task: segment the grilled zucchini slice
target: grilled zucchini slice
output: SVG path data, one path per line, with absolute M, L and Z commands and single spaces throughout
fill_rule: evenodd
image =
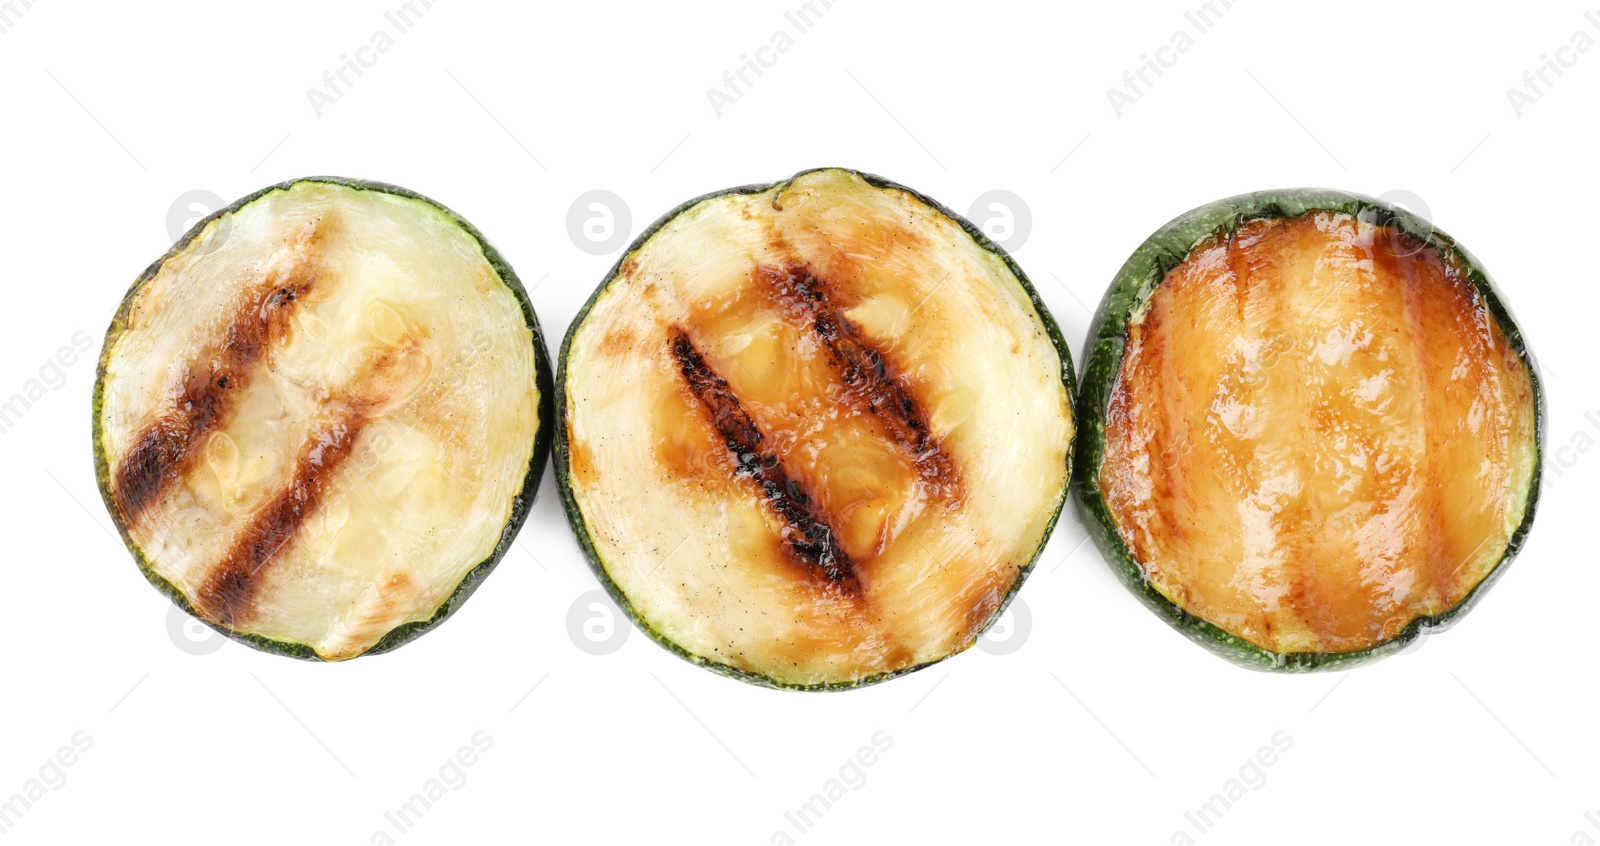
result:
M 187 611 L 226 634 L 266 650 L 306 658 L 337 660 L 392 649 L 441 622 L 465 600 L 505 552 L 527 513 L 547 456 L 553 412 L 550 367 L 537 320 L 515 273 L 473 227 L 434 201 L 392 185 L 316 177 L 268 187 L 204 219 L 133 284 L 107 332 L 94 391 L 94 452 L 102 499 L 146 577 Z
M 803 172 L 790 180 L 709 194 L 668 213 L 633 244 L 586 305 L 564 339 L 557 382 L 557 477 L 571 524 L 601 580 L 635 623 L 663 646 L 697 664 L 760 685 L 804 689 L 853 687 L 917 669 L 962 651 L 999 615 L 1028 572 L 1059 515 L 1070 475 L 1073 376 L 1069 355 L 1053 320 L 1013 260 L 969 224 L 924 196 L 884 180 L 840 168 Z
M 1237 196 L 1193 210 L 1154 233 L 1125 264 L 1102 302 L 1090 333 L 1081 410 L 1077 495 L 1094 535 L 1119 576 L 1160 616 L 1205 647 L 1251 668 L 1293 671 L 1348 667 L 1395 652 L 1426 630 L 1442 628 L 1468 610 L 1522 545 L 1534 517 L 1541 466 L 1543 406 L 1539 377 L 1528 346 L 1480 263 L 1455 241 L 1412 214 L 1371 198 L 1327 190 L 1289 190 Z

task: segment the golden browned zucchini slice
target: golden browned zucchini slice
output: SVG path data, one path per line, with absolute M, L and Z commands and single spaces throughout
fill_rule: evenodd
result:
M 922 667 L 966 648 L 996 618 L 1028 572 L 1058 515 L 1067 488 L 1072 432 L 1070 360 L 1057 328 L 1016 265 L 966 222 L 909 189 L 851 171 L 830 169 L 699 198 L 668 214 L 637 241 L 591 299 L 565 338 L 558 377 L 557 475 L 571 522 L 601 579 L 637 624 L 665 647 L 698 664 L 759 684 L 795 688 L 850 687 Z
M 535 316 L 515 275 L 475 229 L 440 205 L 392 185 L 319 178 L 274 185 L 206 218 L 134 283 L 107 333 L 94 394 L 94 448 L 102 497 L 146 577 L 182 607 L 225 633 L 269 651 L 332 661 L 392 649 L 441 621 L 463 602 L 504 553 L 524 518 L 548 452 L 552 391 L 549 365 Z
M 1540 464 L 1541 390 L 1527 346 L 1477 260 L 1426 221 L 1375 200 L 1329 191 L 1286 191 L 1240 196 L 1195 210 L 1154 234 L 1129 260 L 1106 295 L 1091 332 L 1084 384 L 1079 497 L 1103 550 L 1127 583 L 1163 617 L 1203 645 L 1250 667 L 1291 670 L 1343 667 L 1395 651 L 1426 629 L 1442 627 L 1467 608 L 1519 548 L 1533 518 Z

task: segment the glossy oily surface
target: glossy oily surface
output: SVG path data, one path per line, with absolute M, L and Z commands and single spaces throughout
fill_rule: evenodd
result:
M 311 180 L 277 186 L 209 219 L 135 285 L 108 333 L 96 395 L 95 437 L 102 492 L 128 544 L 152 580 L 202 620 L 265 648 L 333 661 L 361 655 L 397 631 L 435 623 L 493 565 L 507 527 L 521 521 L 541 427 L 540 371 L 548 373 L 520 287 L 465 223 L 428 201 L 386 186 Z
M 685 657 L 746 679 L 784 687 L 843 687 L 916 668 L 964 649 L 993 620 L 1033 562 L 1066 495 L 1072 432 L 1071 372 L 1053 325 L 1011 264 L 950 216 L 907 190 L 844 170 L 822 170 L 783 183 L 704 197 L 671 215 L 629 252 L 571 330 L 562 357 L 563 429 L 556 457 L 572 521 L 604 580 L 646 631 Z
M 1397 636 L 1418 618 L 1435 618 L 1455 608 L 1500 564 L 1524 522 L 1538 462 L 1536 390 L 1527 364 L 1457 257 L 1398 229 L 1340 211 L 1313 210 L 1299 216 L 1256 218 L 1200 243 L 1169 271 L 1132 316 L 1104 418 L 1104 452 L 1096 480 L 1120 539 L 1155 590 L 1182 609 L 1270 653 L 1344 653 L 1370 649 Z

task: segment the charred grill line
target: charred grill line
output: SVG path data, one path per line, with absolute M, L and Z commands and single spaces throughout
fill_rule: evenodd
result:
M 243 618 L 252 604 L 266 566 L 298 533 L 304 521 L 319 509 L 331 486 L 330 482 L 348 457 L 367 422 L 366 416 L 358 412 L 341 418 L 311 436 L 302 447 L 294 475 L 288 486 L 276 493 L 271 501 L 257 513 L 238 536 L 222 561 L 209 575 L 197 594 L 198 609 L 209 619 L 230 627 Z
M 130 527 L 189 471 L 207 434 L 224 426 L 232 413 L 232 397 L 248 384 L 257 365 L 288 330 L 295 302 L 307 293 L 316 281 L 315 274 L 299 273 L 284 281 L 274 275 L 240 306 L 225 329 L 221 343 L 189 365 L 170 408 L 144 430 L 116 469 L 114 492 L 123 519 Z
M 915 399 L 884 357 L 834 303 L 825 285 L 803 266 L 780 268 L 762 267 L 758 272 L 762 282 L 775 294 L 780 308 L 804 320 L 829 354 L 830 361 L 846 388 L 846 398 L 863 406 L 882 421 L 896 444 L 912 458 L 923 480 L 944 488 L 958 483 L 954 465 L 932 435 Z
M 840 545 L 826 517 L 774 454 L 762 448 L 763 435 L 727 382 L 708 366 L 686 333 L 675 326 L 671 333 L 672 352 L 690 389 L 709 413 L 713 424 L 737 462 L 737 474 L 751 478 L 761 487 L 765 495 L 764 501 L 787 525 L 784 542 L 790 550 L 808 566 L 848 594 L 859 594 L 860 584 L 852 563 Z

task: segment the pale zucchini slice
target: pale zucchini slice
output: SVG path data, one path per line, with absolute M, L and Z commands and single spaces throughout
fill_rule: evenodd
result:
M 133 285 L 107 334 L 95 390 L 94 443 L 102 495 L 131 551 L 150 580 L 204 622 L 265 649 L 333 661 L 393 648 L 447 617 L 494 566 L 522 522 L 546 458 L 551 394 L 549 366 L 537 322 L 517 277 L 477 231 L 443 207 L 401 188 L 347 180 L 309 179 L 273 186 L 205 219 Z

